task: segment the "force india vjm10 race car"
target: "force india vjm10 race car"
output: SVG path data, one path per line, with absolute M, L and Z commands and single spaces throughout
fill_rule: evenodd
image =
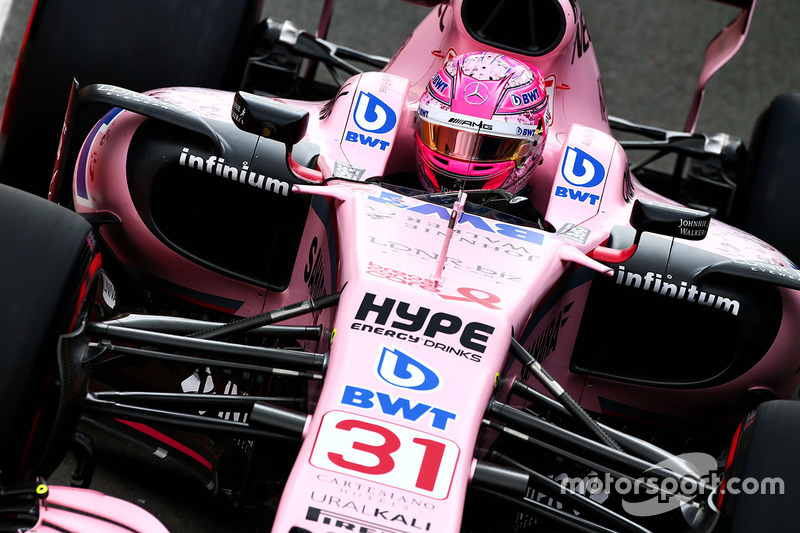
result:
M 785 530 L 793 525 L 800 472 L 793 445 L 800 436 L 800 405 L 790 400 L 798 384 L 797 324 L 800 302 L 796 244 L 777 249 L 740 228 L 761 232 L 787 213 L 759 206 L 768 189 L 790 181 L 800 99 L 779 96 L 759 119 L 748 151 L 738 139 L 694 133 L 705 81 L 742 45 L 756 1 L 725 0 L 738 14 L 711 42 L 685 132 L 659 130 L 607 116 L 598 67 L 579 6 L 574 0 L 417 2 L 431 11 L 390 61 L 325 41 L 332 3 L 326 2 L 317 36 L 272 19 L 258 21 L 258 2 L 200 2 L 215 34 L 192 56 L 201 23 L 173 28 L 174 56 L 192 72 L 179 87 L 168 81 L 177 69 L 122 68 L 93 53 L 67 61 L 47 40 L 68 21 L 88 16 L 66 36 L 79 43 L 88 24 L 115 21 L 116 6 L 43 1 L 37 3 L 4 118 L 5 150 L 0 191 L 0 398 L 0 529 L 12 531 L 163 531 L 154 516 L 129 503 L 80 488 L 50 487 L 44 482 L 70 450 L 77 458 L 76 485 L 89 485 L 96 441 L 126 449 L 234 501 L 240 509 L 258 509 L 259 527 L 279 532 L 551 531 L 718 531 Z M 479 49 L 499 52 L 536 66 L 544 73 L 549 134 L 542 161 L 524 195 L 498 190 L 425 192 L 416 181 L 414 127 L 420 95 L 447 58 Z M 55 168 L 36 183 L 24 147 L 54 117 L 22 120 L 48 105 L 36 90 L 70 90 L 42 82 L 42 56 L 55 53 L 73 77 L 95 64 L 83 87 L 73 82 L 64 123 L 56 123 Z M 677 157 L 673 171 L 628 161 L 638 149 Z M 143 4 L 150 21 L 186 1 Z M 135 56 L 148 65 L 157 51 L 142 43 Z M 714 463 L 702 467 L 681 454 L 700 451 Z M 766 479 L 776 491 L 745 490 Z

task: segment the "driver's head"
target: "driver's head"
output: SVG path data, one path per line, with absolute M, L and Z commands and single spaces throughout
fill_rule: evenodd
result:
M 547 100 L 543 76 L 539 70 L 513 58 L 493 52 L 474 52 L 454 57 L 448 61 L 430 81 L 420 100 L 416 122 L 417 170 L 423 186 L 433 192 L 466 189 L 503 189 L 515 194 L 524 188 L 534 168 L 540 161 L 547 133 Z

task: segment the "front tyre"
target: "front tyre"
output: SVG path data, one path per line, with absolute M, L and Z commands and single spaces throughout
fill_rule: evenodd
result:
M 774 246 L 795 263 L 800 263 L 800 243 L 793 230 L 799 220 L 797 213 L 796 200 L 800 195 L 800 177 L 796 174 L 800 166 L 800 132 L 797 127 L 800 122 L 800 94 L 787 94 L 777 96 L 758 118 L 753 130 L 749 148 L 749 158 L 745 178 L 737 194 L 730 222 Z
M 715 530 L 735 533 L 758 531 L 795 531 L 797 527 L 797 513 L 800 500 L 800 460 L 796 446 L 800 440 L 800 402 L 785 400 L 777 400 L 763 403 L 742 422 L 735 435 L 726 469 L 724 489 L 721 495 L 721 515 L 720 522 Z
M 73 436 L 79 410 L 86 391 L 86 374 L 81 362 L 86 347 L 80 332 L 87 313 L 87 304 L 100 263 L 90 225 L 75 213 L 28 193 L 0 185 L 0 436 L 0 485 L 11 485 L 38 475 L 48 475 L 60 462 Z

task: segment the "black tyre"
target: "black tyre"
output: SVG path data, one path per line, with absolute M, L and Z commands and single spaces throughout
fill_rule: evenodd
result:
M 34 475 L 47 475 L 58 465 L 71 441 L 82 401 L 85 397 L 86 377 L 81 360 L 86 347 L 80 335 L 99 264 L 90 225 L 76 214 L 45 200 L 0 184 L 0 437 L 0 485 L 10 485 L 27 479 Z
M 725 477 L 725 487 L 721 503 L 722 517 L 715 531 L 738 532 L 766 531 L 775 532 L 797 530 L 797 513 L 800 500 L 800 459 L 796 446 L 800 439 L 800 401 L 776 400 L 762 404 L 744 420 L 735 438 Z
M 800 165 L 800 93 L 777 96 L 759 117 L 753 130 L 749 150 L 749 159 L 745 178 L 738 191 L 731 220 L 736 225 L 774 246 L 796 263 L 800 263 L 800 243 L 793 230 L 800 218 L 796 200 L 800 195 L 800 176 L 798 172 Z
M 54 161 L 42 155 L 55 154 L 73 77 L 83 86 L 94 83 L 112 84 L 138 91 L 170 86 L 196 86 L 232 90 L 238 88 L 244 69 L 249 38 L 256 21 L 260 0 L 141 0 L 133 3 L 102 0 L 37 0 L 9 94 L 3 120 L 3 145 L 0 163 L 0 182 L 45 196 Z M 86 118 L 85 125 L 93 125 L 98 116 Z

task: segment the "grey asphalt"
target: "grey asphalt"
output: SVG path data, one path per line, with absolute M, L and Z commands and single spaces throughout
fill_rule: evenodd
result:
M 700 68 L 705 44 L 735 15 L 736 10 L 717 2 L 694 0 L 582 0 L 581 4 L 589 27 L 592 45 L 598 57 L 610 114 L 670 129 L 682 129 Z M 709 84 L 697 130 L 711 133 L 723 131 L 747 140 L 756 117 L 776 94 L 800 91 L 800 38 L 795 27 L 800 20 L 800 3 L 793 0 L 761 0 L 755 12 L 749 38 L 739 53 Z M 94 488 L 138 503 L 158 516 L 172 532 L 252 531 L 252 517 L 235 513 L 212 503 L 200 492 L 182 489 L 170 479 L 159 479 L 153 472 L 124 466 L 117 461 L 101 462 Z M 329 40 L 382 55 L 391 55 L 427 10 L 398 0 L 341 0 L 337 6 Z M 32 0 L 14 0 L 0 42 L 0 97 L 4 97 L 11 76 Z M 295 21 L 299 27 L 314 29 L 323 0 L 266 0 L 268 15 Z M 65 464 L 56 480 L 63 480 L 69 468 Z M 0 1 L 0 13 L 4 13 L 4 3 Z
M 682 128 L 701 65 L 705 46 L 718 30 L 735 15 L 736 9 L 710 0 L 582 0 L 581 4 L 602 73 L 609 113 L 635 121 L 672 129 Z M 775 95 L 800 90 L 800 41 L 795 26 L 800 20 L 800 3 L 792 0 L 759 0 L 748 39 L 729 64 L 710 81 L 697 131 L 725 132 L 747 140 L 757 115 Z M 398 0 L 339 0 L 329 37 L 332 41 L 383 55 L 391 55 L 428 9 Z M 4 100 L 33 0 L 13 0 L 0 42 L 0 101 Z M 323 0 L 264 0 L 266 15 L 294 21 L 301 28 L 314 29 Z M 0 0 L 0 24 L 6 7 L 11 0 Z M 366 25 L 365 20 L 380 22 Z

